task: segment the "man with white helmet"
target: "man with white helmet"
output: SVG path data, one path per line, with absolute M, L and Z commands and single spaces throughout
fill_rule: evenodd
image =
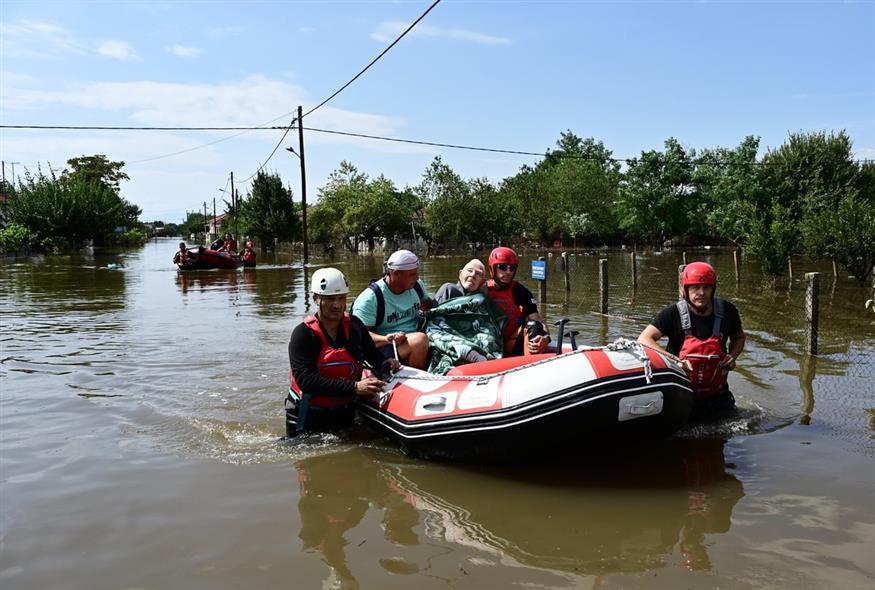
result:
M 386 264 L 386 275 L 381 279 L 374 282 L 357 297 L 353 305 L 352 314 L 361 320 L 368 329 L 374 342 L 387 358 L 393 356 L 396 348 L 401 362 L 409 366 L 421 369 L 426 369 L 428 353 L 428 337 L 422 332 L 416 331 L 419 323 L 419 311 L 430 309 L 432 301 L 419 277 L 420 261 L 412 251 L 402 249 L 392 253 Z
M 306 317 L 293 331 L 289 342 L 290 378 L 289 394 L 285 403 L 287 436 L 292 437 L 304 431 L 326 431 L 351 426 L 354 418 L 353 403 L 356 397 L 379 394 L 385 384 L 379 377 L 361 378 L 365 363 L 378 372 L 388 369 L 395 371 L 401 366 L 395 359 L 386 360 L 376 348 L 360 320 L 345 312 L 349 286 L 343 274 L 335 268 L 323 268 L 314 272 L 311 281 L 311 291 L 318 310 L 314 315 Z
M 685 266 L 681 275 L 681 300 L 662 309 L 651 324 L 642 331 L 638 338 L 640 343 L 676 357 L 690 376 L 694 391 L 694 414 L 701 414 L 732 409 L 736 403 L 728 387 L 727 372 L 736 367 L 736 360 L 744 349 L 745 335 L 738 310 L 733 304 L 715 296 L 717 277 L 714 267 L 704 262 L 694 262 Z M 668 344 L 664 349 L 658 342 L 662 337 L 668 337 Z

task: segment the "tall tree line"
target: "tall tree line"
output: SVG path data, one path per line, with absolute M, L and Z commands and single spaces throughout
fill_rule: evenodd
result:
M 628 161 L 620 163 L 600 140 L 579 137 L 567 130 L 539 162 L 522 166 L 518 173 L 495 184 L 484 178 L 464 179 L 438 156 L 425 170 L 418 185 L 399 188 L 382 175 L 373 180 L 344 160 L 320 192 L 311 214 L 311 240 L 339 243 L 354 252 L 364 243 L 372 250 L 378 240 L 420 237 L 432 248 L 469 242 L 549 245 L 560 239 L 565 245 L 635 244 L 659 249 L 670 243 L 720 243 L 736 245 L 758 259 L 767 273 L 782 274 L 791 254 L 833 258 L 862 282 L 872 273 L 875 262 L 875 163 L 854 161 L 850 137 L 844 132 L 792 133 L 784 144 L 758 158 L 760 138 L 748 135 L 737 147 L 696 150 L 684 147 L 676 138 L 666 139 L 663 150 L 649 150 Z

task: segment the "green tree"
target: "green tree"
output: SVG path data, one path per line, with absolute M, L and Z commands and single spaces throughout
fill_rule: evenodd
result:
M 320 189 L 319 202 L 313 217 L 316 233 L 323 240 L 340 240 L 349 251 L 357 252 L 360 243 L 365 242 L 369 250 L 374 250 L 379 239 L 391 239 L 407 233 L 416 199 L 409 191 L 398 191 L 393 182 L 382 175 L 372 180 L 349 162 L 342 161 L 338 169 L 331 173 L 325 186 Z
M 67 163 L 72 170 L 63 172 L 63 179 L 83 179 L 87 182 L 96 182 L 108 186 L 118 194 L 120 190 L 120 181 L 129 180 L 129 176 L 121 170 L 125 163 L 121 161 L 109 161 L 105 155 L 98 154 L 90 156 L 81 156 L 69 159 Z
M 846 215 L 860 207 L 854 201 L 855 181 L 858 169 L 851 156 L 851 141 L 844 131 L 837 134 L 821 132 L 791 134 L 786 142 L 776 150 L 769 151 L 762 160 L 761 189 L 744 209 L 746 249 L 760 260 L 765 271 L 774 275 L 783 274 L 790 256 L 804 250 L 813 255 L 839 256 L 838 251 L 841 247 L 836 238 L 822 235 L 824 229 L 833 226 L 828 218 L 840 210 L 840 204 L 844 202 L 842 210 Z
M 852 273 L 862 286 L 873 271 L 875 264 L 875 164 L 868 162 L 860 166 L 854 180 L 854 185 L 845 189 L 837 197 L 830 199 L 830 207 L 816 207 L 808 215 L 803 223 L 803 234 L 806 245 L 810 252 L 832 258 Z
M 423 174 L 422 182 L 415 189 L 425 206 L 425 214 L 423 226 L 423 234 L 428 236 L 429 248 L 432 241 L 441 243 L 468 238 L 466 232 L 470 230 L 469 220 L 471 215 L 469 185 L 438 156 L 431 163 Z
M 289 242 L 296 240 L 301 236 L 301 225 L 298 215 L 298 205 L 294 202 L 291 189 L 283 187 L 281 178 L 276 173 L 268 174 L 260 170 L 253 181 L 252 188 L 248 198 L 238 201 L 241 229 L 245 235 L 257 237 L 262 244 L 271 244 L 275 238 L 280 241 Z
M 656 247 L 661 246 L 666 239 L 686 233 L 689 228 L 688 211 L 695 198 L 693 182 L 693 164 L 686 151 L 675 138 L 669 138 L 665 143 L 665 152 L 652 151 L 642 152 L 641 157 L 630 161 L 621 191 L 621 228 L 633 236 L 642 238 Z
M 52 170 L 47 176 L 40 171 L 35 175 L 26 173 L 15 199 L 10 202 L 9 220 L 26 227 L 36 235 L 40 241 L 51 240 L 62 240 L 71 246 L 88 239 L 102 240 L 111 235 L 116 227 L 123 224 L 125 203 L 111 187 L 83 175 L 58 178 Z
M 695 159 L 695 168 L 693 179 L 697 196 L 688 213 L 691 232 L 700 238 L 717 237 L 741 244 L 747 233 L 747 214 L 750 204 L 755 202 L 761 192 L 761 167 L 757 159 L 760 137 L 748 136 L 734 149 L 720 148 L 703 150 Z

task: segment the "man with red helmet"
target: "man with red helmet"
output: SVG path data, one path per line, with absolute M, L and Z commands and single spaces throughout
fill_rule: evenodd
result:
M 487 296 L 496 303 L 509 318 L 504 330 L 505 345 L 504 350 L 505 356 L 517 356 L 524 353 L 523 343 L 524 339 L 519 337 L 522 325 L 528 320 L 538 321 L 543 329 L 543 335 L 531 336 L 528 340 L 528 354 L 536 354 L 544 352 L 549 341 L 548 332 L 538 311 L 535 299 L 531 291 L 514 279 L 520 261 L 515 251 L 507 247 L 497 247 L 490 254 L 488 261 L 491 278 L 487 283 Z
M 731 303 L 715 296 L 717 276 L 713 266 L 703 262 L 694 262 L 684 267 L 681 277 L 681 299 L 676 303 L 663 308 L 657 315 L 654 321 L 643 330 L 637 339 L 642 344 L 677 357 L 690 376 L 693 386 L 696 403 L 695 412 L 712 408 L 718 410 L 734 408 L 734 398 L 728 388 L 727 373 L 736 366 L 736 360 L 744 348 L 745 337 L 738 309 Z M 668 345 L 664 348 L 657 343 L 664 336 L 668 336 Z

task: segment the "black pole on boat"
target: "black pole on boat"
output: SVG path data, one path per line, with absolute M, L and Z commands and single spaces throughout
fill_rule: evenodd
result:
M 564 327 L 568 320 L 567 318 L 562 318 L 553 324 L 558 327 L 557 344 L 556 343 L 557 351 L 557 355 L 562 354 L 562 349 L 564 333 Z
M 568 332 L 568 336 L 570 337 L 570 341 L 572 349 L 572 350 L 576 351 L 577 349 L 576 337 L 581 332 L 574 330 Z

